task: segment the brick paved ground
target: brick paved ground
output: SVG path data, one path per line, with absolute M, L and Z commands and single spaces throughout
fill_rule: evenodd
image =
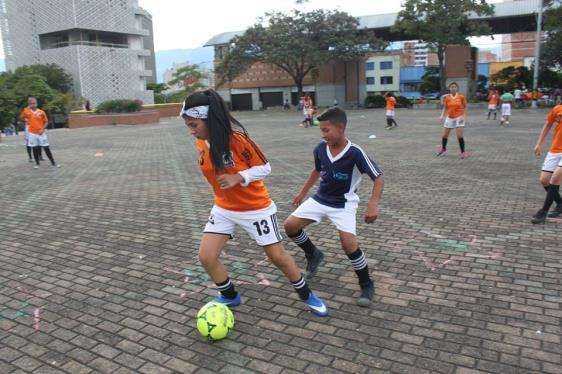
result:
M 528 221 L 545 196 L 537 180 L 541 162 L 531 152 L 546 111 L 515 111 L 512 128 L 499 128 L 479 114 L 473 114 L 465 134 L 470 158 L 460 161 L 454 137 L 446 157 L 436 158 L 441 129 L 436 123 L 437 110 L 398 110 L 399 131 L 385 131 L 382 111 L 350 111 L 349 137 L 373 155 L 385 169 L 386 183 L 380 219 L 375 225 L 359 224 L 358 231 L 376 282 L 375 304 L 367 310 L 354 305 L 359 291 L 351 267 L 339 247 L 336 233 L 328 223 L 310 228 L 309 234 L 327 252 L 326 261 L 311 285 L 330 305 L 330 317 L 322 319 L 307 312 L 277 269 L 263 263 L 263 252 L 242 233 L 228 244 L 226 261 L 246 301 L 235 311 L 236 327 L 230 338 L 213 344 L 200 337 L 194 327 L 195 311 L 215 294 L 195 258 L 201 231 L 211 205 L 211 191 L 198 172 L 193 142 L 181 122 L 172 118 L 163 124 L 134 127 L 123 126 L 49 132 L 53 151 L 63 168 L 57 170 L 46 165 L 35 171 L 27 161 L 21 138 L 5 138 L 0 146 L 0 373 L 22 372 L 115 373 L 245 373 L 331 373 L 561 373 L 561 247 L 562 219 L 535 227 Z M 266 180 L 283 220 L 292 210 L 289 203 L 312 167 L 311 150 L 319 140 L 318 130 L 296 128 L 300 115 L 273 112 L 238 115 L 270 158 L 274 173 Z M 292 243 L 284 241 L 301 265 L 304 257 Z M 364 181 L 359 194 L 366 199 L 372 184 Z M 270 286 L 257 283 L 265 276 Z

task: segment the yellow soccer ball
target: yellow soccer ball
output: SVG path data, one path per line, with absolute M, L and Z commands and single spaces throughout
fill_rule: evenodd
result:
M 219 340 L 223 339 L 229 335 L 234 326 L 234 317 L 232 312 L 226 305 L 215 302 L 209 302 L 198 311 L 197 318 L 197 329 L 201 335 L 210 339 L 211 340 Z

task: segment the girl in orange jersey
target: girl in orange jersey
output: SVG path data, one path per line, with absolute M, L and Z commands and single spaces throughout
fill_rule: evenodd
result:
M 487 119 L 490 120 L 491 113 L 493 112 L 494 116 L 493 120 L 496 120 L 497 116 L 497 106 L 499 98 L 499 95 L 497 90 L 493 89 L 491 89 L 488 96 L 488 112 Z
M 302 301 L 306 303 L 313 313 L 325 317 L 328 312 L 326 305 L 312 293 L 291 255 L 286 252 L 282 244 L 276 214 L 276 205 L 271 199 L 263 180 L 271 171 L 268 161 L 258 145 L 251 140 L 242 124 L 232 117 L 221 97 L 212 89 L 191 94 L 186 98 L 181 114 L 192 135 L 196 137 L 200 169 L 214 191 L 214 204 L 204 231 L 199 250 L 199 260 L 218 288 L 220 295 L 213 301 L 232 306 L 240 305 L 241 299 L 219 258 L 227 241 L 234 234 L 236 226 L 241 226 L 264 250 L 269 259 L 280 269 L 291 282 Z
M 438 152 L 437 156 L 443 155 L 446 151 L 448 139 L 451 129 L 456 129 L 456 132 L 460 148 L 460 158 L 463 159 L 466 157 L 465 148 L 465 144 L 463 135 L 463 131 L 465 124 L 465 117 L 467 102 L 466 98 L 462 94 L 458 93 L 458 86 L 456 82 L 452 82 L 449 86 L 450 93 L 444 96 L 443 110 L 439 120 L 443 121 L 445 117 L 444 131 L 442 137 L 442 146 Z M 446 119 L 445 114 L 447 114 Z
M 388 92 L 385 94 L 386 106 L 385 105 L 386 113 L 386 118 L 387 124 L 386 129 L 389 130 L 393 128 L 397 128 L 398 127 L 397 123 L 394 118 L 395 114 L 395 110 L 396 100 L 392 92 Z

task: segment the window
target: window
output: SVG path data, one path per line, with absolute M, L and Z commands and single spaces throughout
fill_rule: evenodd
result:
M 374 70 L 375 66 L 374 67 L 374 62 L 367 62 L 366 65 L 366 70 Z
M 393 77 L 391 76 L 382 76 L 384 77 L 380 77 L 380 83 L 384 85 L 385 84 L 393 84 Z
M 392 61 L 381 61 L 380 64 L 380 68 L 381 70 L 392 69 Z
M 375 78 L 373 77 L 367 77 L 367 85 L 374 85 L 375 83 Z

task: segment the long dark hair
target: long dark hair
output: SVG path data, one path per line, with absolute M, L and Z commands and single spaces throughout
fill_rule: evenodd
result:
M 230 137 L 234 132 L 239 132 L 247 136 L 247 132 L 243 125 L 232 116 L 226 104 L 220 95 L 212 89 L 206 89 L 208 90 L 196 92 L 186 98 L 183 110 L 199 106 L 209 106 L 208 118 L 206 119 L 209 137 L 208 139 L 210 146 L 210 153 L 211 161 L 216 171 L 224 170 L 224 157 L 229 155 Z

